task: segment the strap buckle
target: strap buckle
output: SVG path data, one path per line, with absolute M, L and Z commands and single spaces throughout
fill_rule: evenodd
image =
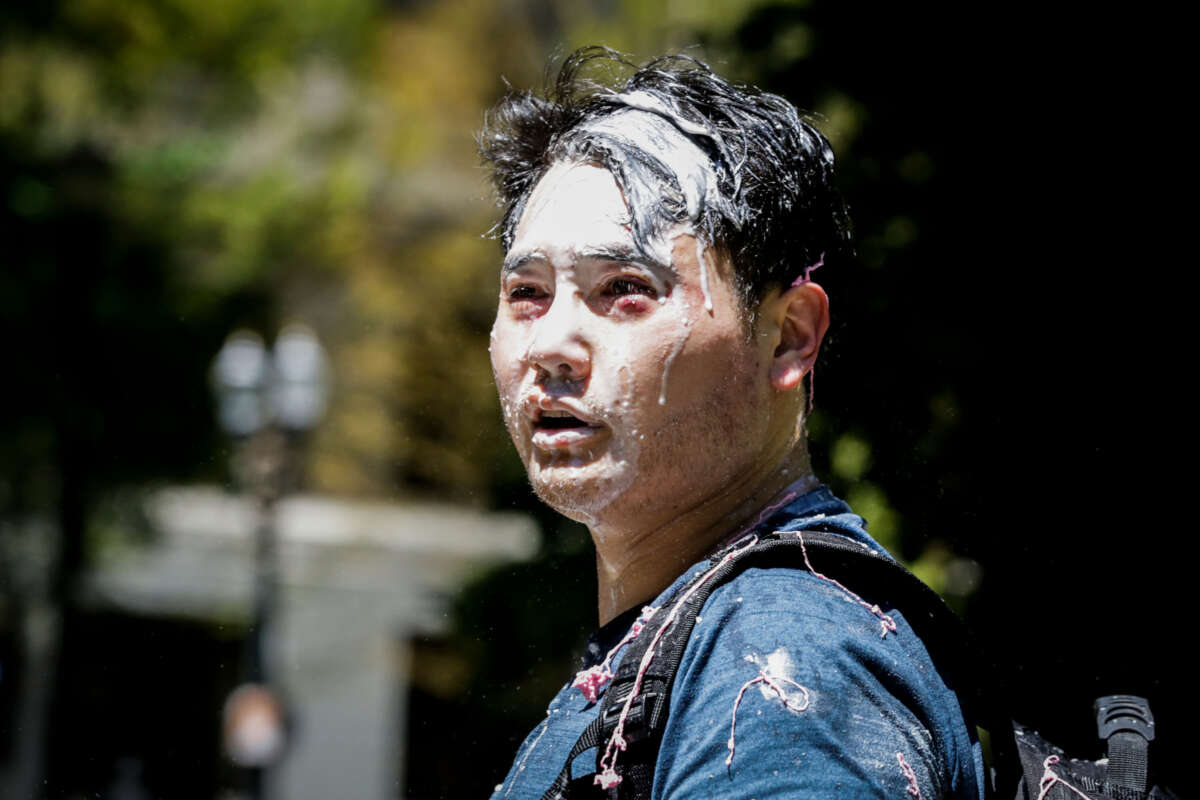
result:
M 662 696 L 659 692 L 644 692 L 640 693 L 633 699 L 624 723 L 623 736 L 630 743 L 646 738 L 652 734 L 659 721 L 659 713 Z M 608 740 L 618 723 L 625 704 L 624 698 L 617 697 L 613 703 L 604 709 L 603 722 L 603 739 Z

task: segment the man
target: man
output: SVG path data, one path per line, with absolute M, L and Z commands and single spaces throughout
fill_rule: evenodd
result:
M 490 351 L 506 423 L 537 494 L 560 513 L 587 524 L 596 547 L 601 628 L 590 643 L 587 667 L 555 697 L 494 796 L 538 799 L 554 783 L 582 731 L 595 719 L 608 682 L 631 640 L 663 630 L 680 593 L 703 578 L 709 554 L 742 547 L 762 532 L 820 526 L 878 550 L 860 519 L 812 476 L 804 435 L 805 386 L 829 323 L 828 299 L 810 272 L 843 261 L 849 249 L 848 222 L 833 180 L 833 153 L 827 141 L 782 98 L 729 84 L 690 58 L 653 61 L 616 86 L 583 80 L 580 71 L 623 66 L 615 55 L 593 47 L 568 57 L 551 97 L 511 94 L 492 113 L 481 136 L 481 152 L 493 169 L 504 213 L 498 228 L 505 253 Z M 716 589 L 702 608 L 677 673 L 653 778 L 653 797 L 980 797 L 983 763 L 955 698 L 899 610 L 872 607 L 815 571 L 751 567 Z M 617 733 L 594 749 L 577 757 L 572 770 L 606 788 L 618 787 L 624 743 Z

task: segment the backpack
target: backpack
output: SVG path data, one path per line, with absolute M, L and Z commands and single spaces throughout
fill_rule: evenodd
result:
M 955 678 L 965 717 L 991 732 L 991 784 L 984 788 L 989 798 L 1029 800 L 1178 800 L 1177 795 L 1163 788 L 1148 786 L 1147 752 L 1154 735 L 1154 721 L 1146 700 L 1123 694 L 1098 699 L 1096 706 L 1100 737 L 1107 743 L 1108 757 L 1097 762 L 1068 758 L 1064 752 L 1006 716 L 994 682 L 985 678 L 994 670 L 981 657 L 964 624 L 937 594 L 896 561 L 837 533 L 811 529 L 748 535 L 713 556 L 708 569 L 699 573 L 662 607 L 670 610 L 665 620 L 654 619 L 655 635 L 633 637 L 602 699 L 599 714 L 574 745 L 563 769 L 541 800 L 580 800 L 604 797 L 614 800 L 649 800 L 659 745 L 667 720 L 672 684 L 699 612 L 714 589 L 749 567 L 789 567 L 809 571 L 835 583 L 866 604 L 837 579 L 862 589 L 877 611 L 881 600 L 904 612 L 905 617 L 940 667 Z M 577 778 L 570 773 L 575 757 L 592 748 L 597 748 L 597 772 Z M 622 750 L 619 763 L 605 762 L 605 754 L 617 740 Z M 643 670 L 642 660 L 651 647 L 657 650 Z

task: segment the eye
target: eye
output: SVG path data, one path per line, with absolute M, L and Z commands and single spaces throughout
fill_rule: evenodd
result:
M 510 302 L 533 301 L 544 299 L 550 295 L 547 286 L 539 280 L 522 279 L 518 279 L 507 282 L 504 290 L 505 296 Z
M 536 286 L 527 284 L 516 286 L 509 291 L 508 296 L 510 300 L 535 299 L 544 295 L 541 289 Z
M 640 295 L 644 295 L 650 297 L 656 297 L 656 292 L 653 287 L 641 281 L 627 278 L 618 278 L 608 283 L 604 289 L 604 294 L 611 296 Z
M 502 297 L 502 302 L 519 318 L 538 315 L 549 304 L 551 296 L 546 287 L 537 282 L 521 282 L 511 284 L 505 288 Z

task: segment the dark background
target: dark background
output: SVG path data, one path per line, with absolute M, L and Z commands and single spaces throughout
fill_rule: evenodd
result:
M 819 369 L 813 452 L 819 474 L 844 490 L 828 467 L 828 450 L 839 431 L 860 431 L 872 445 L 871 478 L 884 486 L 902 521 L 901 555 L 914 559 L 935 539 L 983 565 L 983 584 L 961 607 L 995 669 L 1010 714 L 1077 756 L 1100 757 L 1092 701 L 1108 693 L 1141 694 L 1149 699 L 1159 727 L 1152 758 L 1161 782 L 1187 794 L 1193 784 L 1185 762 L 1196 705 L 1188 686 L 1193 667 L 1178 641 L 1189 630 L 1191 437 L 1184 401 L 1190 294 L 1176 261 L 1187 250 L 1173 207 L 1176 169 L 1165 146 L 1164 115 L 1178 100 L 1171 89 L 1170 46 L 1158 22 L 1043 7 L 972 10 L 891 5 L 822 3 L 802 8 L 763 7 L 735 29 L 732 48 L 756 65 L 755 83 L 812 109 L 830 92 L 847 92 L 866 110 L 866 120 L 851 153 L 839 152 L 839 171 L 858 234 L 859 264 L 815 276 L 831 295 L 834 323 Z M 819 32 L 807 59 L 775 65 L 761 56 L 799 20 Z M 900 248 L 889 248 L 885 230 L 899 211 L 917 233 Z M 915 181 L 909 154 L 928 154 Z

